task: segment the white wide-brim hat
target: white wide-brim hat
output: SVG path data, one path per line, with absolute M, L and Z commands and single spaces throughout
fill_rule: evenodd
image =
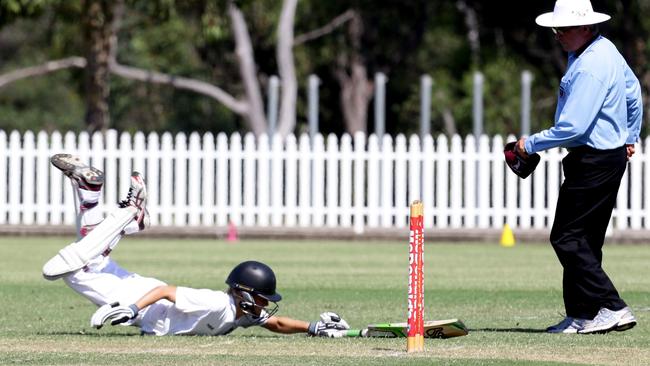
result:
M 539 25 L 545 27 L 561 27 L 587 25 L 595 24 L 607 21 L 612 17 L 603 13 L 594 12 L 590 0 L 557 0 L 555 4 L 553 12 L 549 12 L 538 16 L 535 21 Z

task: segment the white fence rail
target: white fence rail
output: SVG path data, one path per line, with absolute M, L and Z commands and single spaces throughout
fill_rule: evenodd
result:
M 482 136 L 476 141 L 472 136 L 447 138 L 443 135 L 421 140 L 416 136 L 384 136 L 381 142 L 373 135 L 366 138 L 363 134 L 325 137 L 290 136 L 283 142 L 277 137 L 270 141 L 264 136 L 256 140 L 252 135 L 198 134 L 119 134 L 112 130 L 104 134 L 9 133 L 0 130 L 0 204 L 0 225 L 45 225 L 74 224 L 75 220 L 72 191 L 62 175 L 49 164 L 49 156 L 61 152 L 77 154 L 105 172 L 107 178 L 102 199 L 108 210 L 127 193 L 130 171 L 135 170 L 144 173 L 149 189 L 148 205 L 153 225 L 168 227 L 226 227 L 229 221 L 246 227 L 309 228 L 352 228 L 358 234 L 369 228 L 407 228 L 408 204 L 420 198 L 425 206 L 425 228 L 502 228 L 504 224 L 521 229 L 548 229 L 552 223 L 557 195 L 562 178 L 561 161 L 564 153 L 558 149 L 542 153 L 542 161 L 533 175 L 522 181 L 508 171 L 503 161 L 504 138 Z M 647 229 L 650 225 L 650 155 L 643 147 L 649 145 L 645 140 L 630 163 L 622 184 L 611 226 L 616 229 Z

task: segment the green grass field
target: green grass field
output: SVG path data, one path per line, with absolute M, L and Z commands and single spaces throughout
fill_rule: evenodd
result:
M 637 317 L 639 324 L 632 330 L 601 335 L 554 335 L 543 333 L 545 327 L 561 319 L 563 310 L 561 294 L 561 269 L 549 245 L 519 244 L 512 248 L 503 248 L 497 244 L 427 243 L 425 247 L 425 312 L 427 320 L 461 318 L 471 330 L 468 336 L 444 340 L 426 340 L 424 354 L 406 354 L 406 339 L 312 338 L 300 335 L 276 335 L 258 327 L 238 330 L 224 337 L 141 337 L 137 328 L 117 326 L 95 330 L 88 325 L 95 307 L 66 287 L 63 281 L 47 282 L 40 275 L 41 265 L 72 238 L 0 237 L 0 364 L 97 365 L 364 365 L 368 364 L 415 365 L 447 364 L 460 365 L 554 365 L 577 364 L 602 365 L 650 365 L 650 245 L 606 245 L 604 266 Z M 233 244 L 215 240 L 144 240 L 130 237 L 123 240 L 112 256 L 126 269 L 178 285 L 225 289 L 224 280 L 231 268 L 242 260 L 256 259 L 271 265 L 278 278 L 278 291 L 284 296 L 279 314 L 314 321 L 322 311 L 337 311 L 355 328 L 369 323 L 406 321 L 407 242 L 273 241 L 243 241 Z

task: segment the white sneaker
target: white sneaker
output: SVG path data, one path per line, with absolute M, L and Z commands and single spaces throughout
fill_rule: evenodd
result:
M 636 320 L 629 307 L 625 307 L 625 308 L 615 311 L 605 308 L 601 308 L 595 318 L 591 321 L 584 325 L 583 329 L 579 330 L 578 333 L 583 334 L 601 333 L 602 334 L 615 330 L 623 331 L 631 328 L 636 325 Z
M 133 172 L 131 176 L 131 184 L 126 199 L 120 202 L 119 206 L 123 208 L 125 207 L 132 206 L 137 209 L 135 220 L 138 224 L 140 231 L 150 226 L 150 219 L 148 211 L 146 208 L 147 194 L 147 190 L 143 176 L 137 172 Z
M 617 331 L 624 331 L 633 328 L 636 324 L 637 322 L 630 308 L 626 306 L 626 307 L 618 311 L 618 312 L 622 312 L 623 314 L 615 329 Z
M 589 319 L 584 319 L 569 317 L 567 316 L 559 323 L 549 327 L 546 330 L 547 333 L 558 333 L 573 334 L 577 333 L 584 327 L 585 323 L 589 322 Z

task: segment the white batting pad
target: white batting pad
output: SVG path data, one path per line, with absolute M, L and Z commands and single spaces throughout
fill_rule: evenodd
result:
M 46 279 L 53 280 L 57 279 L 71 272 L 81 269 L 92 259 L 102 254 L 109 246 L 116 236 L 120 234 L 123 230 L 134 218 L 137 212 L 135 207 L 129 206 L 125 208 L 116 208 L 96 227 L 86 236 L 79 241 L 68 245 L 62 249 L 43 266 L 43 275 Z

